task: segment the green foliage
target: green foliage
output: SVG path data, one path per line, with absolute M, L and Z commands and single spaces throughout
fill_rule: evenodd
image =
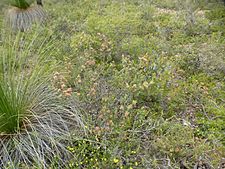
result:
M 225 11 L 224 7 L 219 7 L 215 9 L 206 13 L 206 17 L 212 22 L 211 29 L 214 32 L 218 32 L 222 33 L 223 37 L 225 36 L 225 30 L 224 32 L 225 27 L 225 23 L 224 25 L 225 19 Z
M 11 36 L 3 45 L 3 49 L 1 50 L 2 56 L 0 61 L 1 79 L 0 89 L 1 95 L 1 117 L 0 119 L 1 123 L 0 132 L 8 134 L 12 132 L 13 133 L 20 129 L 20 126 L 23 125 L 22 121 L 27 115 L 30 110 L 40 99 L 39 97 L 43 94 L 45 86 L 42 82 L 48 83 L 50 79 L 49 74 L 51 74 L 52 69 L 47 62 L 43 60 L 44 55 L 39 58 L 28 58 L 29 53 L 31 52 L 29 47 L 26 45 L 33 45 L 31 44 L 24 44 L 25 48 L 24 46 L 19 47 L 23 35 L 20 34 L 14 38 L 16 38 L 13 46 L 9 45 L 12 41 Z M 33 69 L 29 68 L 28 64 L 33 65 Z M 37 52 L 41 52 L 40 49 L 36 49 Z M 22 47 L 24 49 L 18 49 Z M 43 67 L 39 66 L 43 64 Z M 39 55 L 41 53 L 36 53 Z M 44 65 L 43 61 L 46 63 Z
M 223 59 L 224 41 L 219 29 L 215 34 L 210 27 L 210 22 L 214 22 L 205 17 L 204 2 L 193 4 L 188 9 L 188 2 L 169 4 L 171 8 L 165 5 L 163 9 L 159 2 L 150 3 L 143 1 L 128 1 L 124 3 L 117 1 L 101 3 L 97 2 L 95 6 L 90 1 L 82 2 L 78 1 L 72 15 L 68 14 L 64 19 L 68 18 L 65 31 L 70 29 L 71 19 L 76 23 L 75 30 L 71 30 L 72 36 L 68 35 L 69 41 L 65 41 L 65 46 L 69 47 L 69 53 L 64 53 L 65 68 L 61 74 L 65 80 L 66 86 L 74 89 L 72 95 L 83 103 L 83 108 L 86 112 L 90 131 L 87 140 L 97 141 L 99 145 L 103 145 L 104 152 L 101 156 L 97 153 L 90 156 L 99 160 L 98 167 L 114 166 L 113 158 L 119 163 L 117 167 L 132 168 L 139 167 L 160 168 L 169 165 L 168 160 L 172 168 L 179 168 L 180 161 L 184 161 L 186 167 L 192 167 L 201 157 L 213 166 L 217 166 L 223 154 L 223 145 L 224 131 L 223 122 L 224 112 L 223 108 L 224 98 L 222 81 L 224 63 Z M 85 161 L 82 155 L 87 153 L 82 153 L 76 157 L 86 168 L 94 166 L 89 160 Z M 78 147 L 70 146 L 76 153 L 83 152 L 87 145 L 83 143 Z M 96 148 L 88 143 L 88 147 L 94 152 Z M 102 156 L 106 158 L 107 162 L 101 161 Z M 131 155 L 133 150 L 136 155 Z M 69 7 L 65 7 L 60 13 Z M 92 138 L 96 136 L 98 140 Z
M 24 9 L 28 8 L 34 1 L 35 0 L 2 0 L 4 1 L 0 3 L 2 3 L 11 5 L 19 8 Z
M 0 90 L 1 94 L 0 99 L 0 123 L 1 125 L 0 130 L 1 138 L 0 151 L 2 155 L 0 159 L 1 161 L 0 167 L 5 168 L 12 166 L 17 168 L 21 166 L 44 168 L 51 166 L 55 158 L 59 158 L 57 164 L 59 166 L 65 166 L 65 162 L 61 157 L 68 158 L 69 152 L 66 148 L 66 143 L 69 143 L 70 130 L 84 131 L 82 128 L 83 123 L 78 114 L 78 109 L 74 108 L 75 103 L 70 100 L 63 100 L 61 96 L 55 90 L 52 83 L 53 73 L 58 66 L 52 54 L 54 49 L 53 37 L 49 38 L 47 30 L 42 33 L 38 31 L 30 32 L 26 34 L 22 33 L 15 35 L 9 33 L 5 33 L 4 40 L 1 45 L 0 74 Z
M 54 48 L 48 43 L 43 45 L 35 44 L 30 48 L 26 48 L 29 55 L 22 65 L 18 62 L 9 60 L 8 65 L 18 71 L 12 79 L 14 85 L 27 83 L 14 83 L 20 79 L 18 75 L 31 69 L 30 64 L 35 62 L 38 54 L 43 55 L 42 65 L 38 64 L 38 69 L 45 74 L 50 68 L 54 67 L 54 74 L 51 73 L 52 79 L 48 81 L 48 88 L 57 90 L 57 98 L 47 95 L 45 96 L 53 100 L 46 99 L 45 112 L 54 107 L 54 112 L 61 112 L 58 116 L 52 115 L 41 130 L 49 137 L 52 142 L 47 139 L 47 151 L 39 151 L 45 144 L 38 138 L 45 138 L 42 134 L 32 135 L 31 142 L 41 143 L 36 150 L 37 155 L 28 166 L 57 168 L 62 166 L 70 168 L 179 168 L 184 165 L 188 168 L 193 168 L 196 163 L 206 163 L 217 169 L 222 158 L 225 154 L 224 139 L 224 125 L 225 117 L 224 100 L 225 96 L 224 75 L 225 66 L 224 55 L 225 49 L 223 15 L 224 10 L 217 1 L 199 1 L 187 0 L 183 1 L 133 0 L 122 1 L 118 0 L 108 1 L 76 0 L 50 1 L 45 2 L 50 17 L 48 25 L 36 39 L 40 40 L 46 36 L 48 41 L 54 41 Z M 2 99 L 7 104 L 21 112 L 27 106 L 15 106 L 10 99 Z M 57 130 L 64 126 L 60 133 L 51 135 L 53 128 L 46 130 L 52 122 L 57 126 Z M 1 80 L 3 97 L 12 89 Z M 19 56 L 23 46 L 21 42 L 13 56 Z M 44 84 L 45 75 L 38 75 L 38 79 Z M 16 131 L 21 132 L 24 126 L 20 124 Z M 85 118 L 85 130 L 81 127 L 83 118 Z M 32 41 L 30 34 L 23 42 Z M 16 93 L 10 98 L 16 98 L 21 93 Z M 4 47 L 0 47 L 2 51 L 11 51 Z M 20 148 L 29 143 L 24 141 Z M 43 162 L 41 154 L 46 154 Z M 27 85 L 33 80 L 28 78 Z M 49 154 L 53 157 L 46 161 Z M 34 92 L 29 87 L 30 95 Z M 44 53 L 36 52 L 36 48 Z M 71 124 L 78 124 L 67 128 Z M 78 108 L 83 113 L 79 114 Z M 60 63 L 56 67 L 55 62 Z M 49 94 L 53 90 L 47 90 Z M 41 116 L 43 111 L 39 111 Z
M 191 128 L 187 126 L 183 126 L 180 124 L 176 122 L 170 123 L 172 122 L 163 122 L 156 130 L 156 136 L 154 141 L 153 142 L 153 147 L 152 149 L 156 151 L 155 156 L 159 156 L 158 158 L 164 154 L 164 158 L 166 158 L 179 162 L 183 161 L 186 166 L 186 167 L 193 168 L 193 164 L 192 162 L 197 160 L 200 156 L 207 161 L 210 159 L 210 164 L 214 164 L 218 163 L 218 157 L 219 157 L 224 155 L 223 150 L 221 146 L 222 149 L 218 148 L 215 150 L 211 147 L 210 143 L 205 140 L 195 137 L 195 131 Z M 163 163 L 157 163 L 155 167 L 161 167 L 159 166 Z

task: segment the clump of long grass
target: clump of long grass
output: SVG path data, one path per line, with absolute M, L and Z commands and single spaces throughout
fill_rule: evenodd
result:
M 6 23 L 14 30 L 27 31 L 30 27 L 31 29 L 32 24 L 42 23 L 46 20 L 46 16 L 47 16 L 45 11 L 41 5 L 34 5 L 32 2 L 35 0 L 10 0 L 6 1 L 3 0 L 2 4 L 4 4 L 8 5 L 8 8 L 5 13 L 6 19 Z
M 21 9 L 17 7 L 11 7 L 6 13 L 6 21 L 10 26 L 13 30 L 18 30 L 25 31 L 29 29 L 32 25 L 32 24 L 37 23 L 42 23 L 44 22 L 46 18 L 46 14 L 44 10 L 41 6 L 33 6 L 26 9 Z
M 63 99 L 52 86 L 52 79 L 53 73 L 57 65 L 51 55 L 55 44 L 51 42 L 51 38 L 39 38 L 42 36 L 40 32 L 35 32 L 32 37 L 21 33 L 7 36 L 0 45 L 0 51 L 1 55 L 0 60 L 0 155 L 0 168 L 5 168 L 9 167 L 18 168 L 25 165 L 29 167 L 34 166 L 41 168 L 48 168 L 55 162 L 55 166 L 60 166 L 65 165 L 66 160 L 71 156 L 68 150 L 67 152 L 66 146 L 70 141 L 72 131 L 84 132 L 84 126 L 75 101 L 68 100 Z

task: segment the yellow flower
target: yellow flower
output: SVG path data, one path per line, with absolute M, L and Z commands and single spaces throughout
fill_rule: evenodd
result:
M 119 159 L 114 158 L 113 162 L 114 160 L 114 163 L 118 163 L 119 161 Z
M 131 104 L 127 106 L 128 111 L 129 110 L 133 108 L 133 105 Z
M 134 105 L 138 104 L 137 103 L 137 100 L 133 100 L 132 103 Z
M 146 88 L 148 88 L 149 85 L 147 81 L 145 81 L 144 83 L 143 81 L 143 86 Z

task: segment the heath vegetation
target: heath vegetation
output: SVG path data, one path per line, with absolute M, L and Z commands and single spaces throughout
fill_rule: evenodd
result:
M 223 168 L 225 164 L 225 45 L 225 7 L 222 0 L 167 0 L 163 1 L 157 0 L 46 0 L 42 5 L 31 4 L 18 11 L 21 6 L 8 4 L 1 5 L 0 22 L 1 33 L 0 40 L 0 168 L 66 168 L 70 169 L 81 168 L 89 169 L 98 168 L 112 168 L 131 169 L 150 168 L 161 169 L 165 168 L 178 169 Z

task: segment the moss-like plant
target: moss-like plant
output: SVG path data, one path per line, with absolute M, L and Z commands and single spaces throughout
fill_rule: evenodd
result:
M 53 73 L 56 67 L 54 59 L 51 54 L 54 49 L 50 38 L 39 38 L 44 36 L 39 33 L 35 33 L 32 37 L 21 33 L 16 36 L 10 35 L 8 39 L 4 39 L 4 43 L 0 45 L 0 51 L 1 55 L 0 60 L 0 155 L 0 168 L 6 168 L 10 165 L 18 169 L 20 165 L 25 165 L 29 167 L 36 166 L 39 168 L 48 168 L 57 158 L 57 165 L 65 165 L 64 162 L 70 155 L 69 151 L 66 149 L 66 145 L 69 141 L 71 131 L 82 129 L 83 124 L 74 102 L 68 102 L 62 99 L 60 95 L 53 87 L 52 83 Z

